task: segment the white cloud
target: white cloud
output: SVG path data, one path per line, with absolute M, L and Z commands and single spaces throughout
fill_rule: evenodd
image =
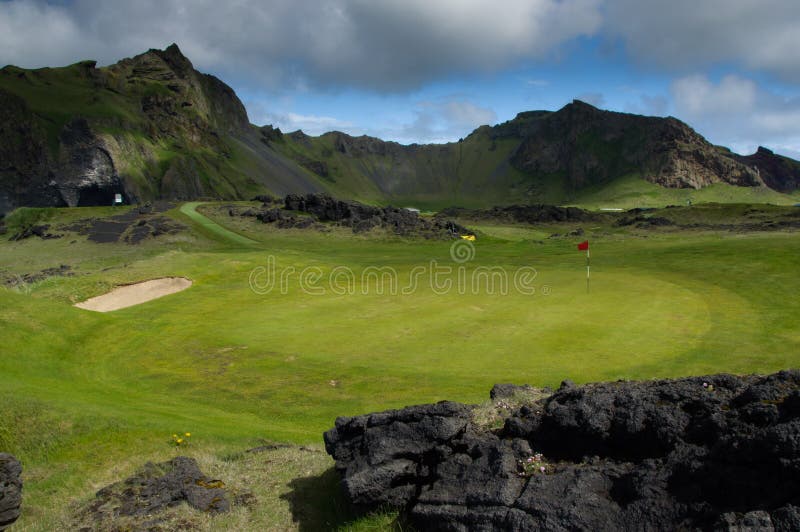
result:
M 525 82 L 527 86 L 532 87 L 538 87 L 536 88 L 546 87 L 550 85 L 550 81 L 549 80 L 537 79 L 530 79 Z
M 673 83 L 672 91 L 678 106 L 679 112 L 694 116 L 734 113 L 741 109 L 751 109 L 755 105 L 757 97 L 757 89 L 754 81 L 734 75 L 727 75 L 715 86 L 705 75 L 694 75 L 679 79 Z
M 370 129 L 367 133 L 383 139 L 396 141 L 404 144 L 415 143 L 441 143 L 452 142 L 466 136 L 479 126 L 487 124 L 493 124 L 497 122 L 497 116 L 494 110 L 480 106 L 461 98 L 445 98 L 437 101 L 426 101 L 417 103 L 414 113 L 414 119 L 410 122 L 394 126 L 379 127 Z
M 309 135 L 316 136 L 335 130 L 347 132 L 354 135 L 364 134 L 355 124 L 349 121 L 327 116 L 298 114 L 293 112 L 281 113 L 273 113 L 261 111 L 252 119 L 259 124 L 270 124 L 281 129 L 284 133 L 300 130 Z
M 742 67 L 771 73 L 791 82 L 800 82 L 800 54 L 795 53 L 800 47 L 800 2 L 793 0 L 674 0 L 668 2 L 643 2 L 639 0 L 615 0 L 606 2 L 604 34 L 613 37 L 621 37 L 625 43 L 627 52 L 647 66 L 671 67 L 679 70 L 700 68 L 718 64 L 735 64 Z
M 625 112 L 649 116 L 665 116 L 668 112 L 670 103 L 667 97 L 662 95 L 640 94 L 638 100 L 632 101 L 628 101 L 624 106 Z
M 781 95 L 769 90 L 750 79 L 739 76 L 729 75 L 715 83 L 703 75 L 693 75 L 674 80 L 671 89 L 677 116 L 691 124 L 714 143 L 726 145 L 740 153 L 752 153 L 761 144 L 783 153 L 800 153 L 800 98 Z
M 601 24 L 598 0 L 501 0 L 490 5 L 481 0 L 388 0 L 377 2 L 370 0 L 241 0 L 231 3 L 208 0 L 105 0 L 77 0 L 67 8 L 38 0 L 15 0 L 0 2 L 0 61 L 28 66 L 63 64 L 90 58 L 106 63 L 175 41 L 198 67 L 257 85 L 291 90 L 301 84 L 313 87 L 358 87 L 393 92 L 417 88 L 432 80 L 464 72 L 495 72 L 521 61 L 543 58 L 563 43 L 581 35 L 591 35 Z
M 30 2 L 0 2 L 0 65 L 16 64 L 20 66 L 39 67 L 56 65 L 71 64 L 84 57 L 93 47 L 93 43 L 82 42 L 81 30 L 65 8 Z
M 580 94 L 575 98 L 596 107 L 601 108 L 605 105 L 605 98 L 603 94 L 598 92 L 586 92 L 581 94 Z

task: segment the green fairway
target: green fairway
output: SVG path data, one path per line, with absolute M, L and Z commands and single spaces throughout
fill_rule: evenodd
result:
M 68 263 L 76 274 L 0 289 L 0 449 L 17 454 L 26 463 L 26 504 L 31 506 L 20 524 L 38 530 L 53 526 L 56 501 L 72 497 L 85 501 L 104 482 L 118 479 L 145 461 L 170 455 L 169 436 L 176 431 L 192 431 L 197 452 L 220 456 L 257 445 L 262 439 L 317 445 L 336 417 L 445 399 L 481 403 L 495 382 L 557 386 L 565 377 L 578 382 L 691 375 L 719 372 L 767 372 L 800 365 L 800 314 L 797 233 L 669 232 L 634 234 L 608 227 L 587 228 L 592 247 L 592 282 L 587 294 L 584 254 L 574 248 L 581 238 L 543 238 L 561 228 L 481 224 L 472 260 L 454 262 L 449 241 L 408 240 L 386 235 L 356 236 L 347 231 L 277 230 L 257 222 L 212 215 L 213 223 L 187 204 L 169 214 L 193 229 L 138 246 L 92 243 L 79 236 L 53 240 L 0 241 L 0 271 L 10 277 Z M 163 276 L 184 276 L 195 282 L 191 289 L 141 305 L 103 314 L 73 308 L 72 303 L 104 292 L 114 285 Z M 52 223 L 85 215 L 80 208 L 53 213 Z M 521 289 L 513 277 L 521 271 L 530 273 Z M 494 286 L 487 282 L 487 268 L 496 273 Z M 276 281 L 271 290 L 265 289 L 272 270 Z M 445 272 L 432 284 L 431 271 Z M 369 272 L 385 275 L 381 284 Z M 504 294 L 501 279 L 509 281 Z
M 188 202 L 181 206 L 180 211 L 202 227 L 207 230 L 226 240 L 235 244 L 248 245 L 257 243 L 256 241 L 224 228 L 212 220 L 197 212 L 196 208 L 203 202 Z

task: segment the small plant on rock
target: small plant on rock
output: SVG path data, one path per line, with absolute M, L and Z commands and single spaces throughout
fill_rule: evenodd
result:
M 546 463 L 542 454 L 540 453 L 536 453 L 526 459 L 518 460 L 518 475 L 522 477 L 530 477 L 536 474 L 547 474 L 551 467 Z

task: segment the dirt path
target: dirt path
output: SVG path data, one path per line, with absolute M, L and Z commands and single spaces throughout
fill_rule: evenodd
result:
M 136 305 L 187 289 L 192 285 L 192 281 L 179 277 L 171 277 L 146 281 L 130 285 L 121 286 L 105 294 L 91 298 L 83 302 L 74 305 L 79 308 L 100 312 L 107 312 Z
M 258 244 L 260 243 L 223 227 L 200 213 L 196 211 L 196 207 L 202 204 L 202 202 L 188 202 L 181 206 L 180 211 L 195 222 L 201 225 L 208 230 L 225 239 L 233 243 L 247 245 Z

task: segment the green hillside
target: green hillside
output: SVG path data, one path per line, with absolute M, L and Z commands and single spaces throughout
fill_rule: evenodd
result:
M 112 194 L 122 192 L 131 202 L 163 198 L 249 198 L 256 194 L 324 190 L 314 177 L 290 161 L 267 149 L 232 89 L 214 77 L 197 72 L 174 44 L 164 51 L 154 50 L 107 67 L 97 68 L 94 61 L 86 61 L 66 67 L 25 70 L 9 65 L 0 71 L 0 138 L 7 140 L 0 145 L 0 155 L 5 163 L 0 170 L 0 207 L 19 205 L 68 205 L 108 203 Z M 83 197 L 94 187 L 99 197 Z

